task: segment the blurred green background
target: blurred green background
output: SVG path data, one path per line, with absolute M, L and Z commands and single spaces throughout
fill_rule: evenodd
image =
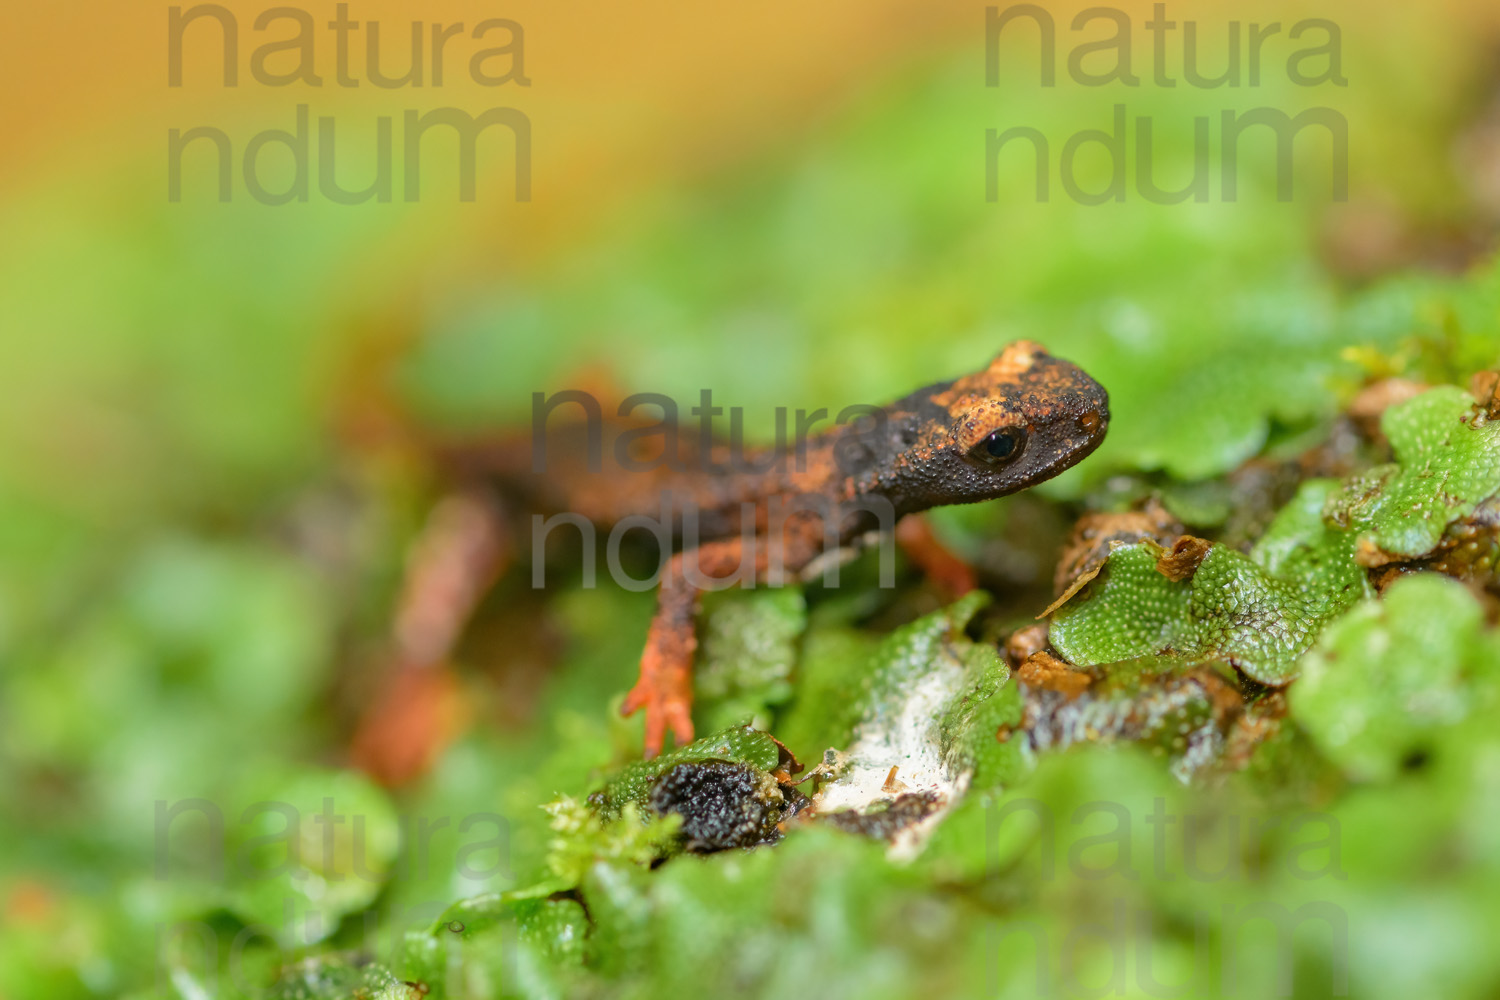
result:
M 1331 20 L 1346 84 L 1295 85 L 1284 70 L 1295 42 L 1270 39 L 1260 85 L 1213 89 L 1152 83 L 1148 4 L 1125 4 L 1141 86 L 1040 85 L 1034 32 L 1006 29 L 996 86 L 985 86 L 985 6 L 841 2 L 685 11 L 669 4 L 486 7 L 453 1 L 419 16 L 453 23 L 503 15 L 524 26 L 527 87 L 478 88 L 463 74 L 427 91 L 218 85 L 214 34 L 191 35 L 182 88 L 167 87 L 166 7 L 70 3 L 6 12 L 10 93 L 0 200 L 0 997 L 238 995 L 163 945 L 160 927 L 200 919 L 225 937 L 277 917 L 288 898 L 342 928 L 308 954 L 354 946 L 363 917 L 385 943 L 461 898 L 535 882 L 551 835 L 541 803 L 577 794 L 639 744 L 639 721 L 613 722 L 612 703 L 632 680 L 651 607 L 650 596 L 565 584 L 543 598 L 508 580 L 488 604 L 460 658 L 473 722 L 424 782 L 388 795 L 346 768 L 349 731 L 378 659 L 404 550 L 434 491 L 402 428 L 515 427 L 527 419 L 531 396 L 601 372 L 616 386 L 693 398 L 706 385 L 766 434 L 774 408 L 877 402 L 980 365 L 1004 342 L 1026 336 L 1083 365 L 1111 391 L 1111 435 L 1094 458 L 1041 490 L 1052 503 L 1094 502 L 1124 481 L 1160 485 L 1215 481 L 1250 457 L 1310 439 L 1372 373 L 1456 381 L 1500 358 L 1497 287 L 1486 258 L 1500 214 L 1500 34 L 1488 5 L 1169 5 L 1169 16 L 1198 24 L 1206 67 L 1223 67 L 1230 22 Z M 976 812 L 910 868 L 888 863 L 879 848 L 819 830 L 757 854 L 667 864 L 658 885 L 616 893 L 617 905 L 655 907 L 586 979 L 554 981 L 517 958 L 495 974 L 506 992 L 809 989 L 835 995 L 901 995 L 917 986 L 971 996 L 996 948 L 973 914 L 1031 913 L 1060 934 L 1108 890 L 1086 880 L 988 885 Z M 1230 884 L 1221 899 L 1331 899 L 1350 912 L 1350 983 L 1359 996 L 1480 996 L 1498 980 L 1483 950 L 1500 864 L 1490 822 L 1497 750 L 1491 741 L 1420 777 L 1352 788 L 1313 776 L 1288 796 L 1339 816 L 1347 880 L 1306 885 L 1276 873 Z M 505 144 L 481 146 L 480 197 L 459 203 L 436 152 L 422 201 L 342 206 L 320 198 L 271 208 L 245 194 L 215 202 L 213 170 L 195 159 L 179 204 L 166 197 L 165 130 L 212 124 L 236 138 L 291 125 L 298 102 L 337 119 L 350 178 L 368 175 L 374 119 L 410 108 L 516 106 L 533 122 L 534 198 L 515 204 Z M 1158 182 L 1186 183 L 1194 118 L 1231 110 L 1333 108 L 1348 121 L 1348 201 L 1330 203 L 1328 139 L 1312 129 L 1298 141 L 1295 198 L 1279 202 L 1270 144 L 1246 136 L 1238 199 L 1160 205 L 1140 197 L 1084 206 L 1065 196 L 1056 177 L 1058 149 L 1079 130 L 1109 127 L 1116 103 L 1155 122 Z M 221 808 L 232 838 L 265 834 L 244 811 L 266 798 L 317 807 L 326 795 L 369 818 L 377 879 L 216 881 L 193 850 L 159 850 L 157 804 L 203 797 Z M 1064 815 L 1091 798 L 1237 810 L 1233 794 L 1182 788 L 1144 753 L 1093 751 L 1047 761 L 1023 789 Z M 1052 199 L 1038 203 L 1026 156 L 1002 156 L 996 201 L 986 201 L 985 132 L 1034 126 L 1052 142 Z M 1185 968 L 1189 900 L 1157 884 L 1131 889 L 1168 929 L 1155 938 L 1162 969 Z M 457 872 L 461 816 L 504 816 L 504 843 L 478 879 Z M 398 816 L 455 819 L 433 835 L 426 871 L 396 869 Z M 940 522 L 969 541 L 1008 516 L 1002 505 Z M 415 8 L 369 2 L 351 12 L 402 33 Z M 1060 56 L 1107 31 L 1069 32 L 1077 6 L 1054 7 Z M 268 984 L 287 953 L 251 947 L 248 978 Z M 1299 984 L 1326 967 L 1312 939 L 1299 947 Z M 1080 152 L 1080 182 L 1102 188 L 1109 164 Z M 248 54 L 258 6 L 232 3 Z M 1257 966 L 1242 981 L 1245 995 L 1270 995 L 1269 973 Z M 1282 846 L 1270 833 L 1247 849 L 1268 863 Z M 331 82 L 333 53 L 320 32 L 317 64 Z M 462 996 L 494 993 L 472 970 Z M 1459 828 L 1450 854 L 1427 849 Z

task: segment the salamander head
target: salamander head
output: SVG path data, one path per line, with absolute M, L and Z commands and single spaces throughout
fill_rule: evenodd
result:
M 1108 396 L 1104 388 L 1076 365 L 1051 355 L 1033 341 L 1018 341 L 1007 346 L 984 370 L 922 390 L 890 406 L 865 434 L 877 436 L 871 443 L 872 463 L 856 477 L 858 491 L 883 494 L 903 513 L 946 504 L 977 502 L 1017 492 L 1049 479 L 1083 460 L 1103 442 L 1109 423 Z

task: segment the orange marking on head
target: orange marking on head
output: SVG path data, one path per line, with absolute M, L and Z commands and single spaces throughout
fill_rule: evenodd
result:
M 954 418 L 960 417 L 980 400 L 1004 394 L 999 391 L 1002 387 L 1020 382 L 1046 352 L 1042 345 L 1027 339 L 1008 344 L 984 370 L 956 379 L 947 390 L 932 396 L 933 402 L 947 409 Z
M 1027 340 L 1012 342 L 988 365 L 987 374 L 992 378 L 1002 380 L 1011 380 L 1031 369 L 1035 362 L 1037 354 L 1045 354 L 1045 349 L 1038 343 Z

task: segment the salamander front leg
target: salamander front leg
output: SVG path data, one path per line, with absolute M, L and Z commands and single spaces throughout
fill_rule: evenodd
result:
M 948 599 L 955 599 L 977 588 L 977 583 L 974 570 L 937 537 L 926 517 L 921 514 L 909 514 L 896 523 L 895 540 L 907 557 L 918 566 L 927 577 L 934 582 Z
M 692 660 L 696 649 L 695 620 L 699 602 L 699 592 L 683 587 L 662 590 L 658 608 L 650 627 L 641 661 L 638 681 L 628 694 L 621 708 L 622 714 L 629 715 L 640 709 L 645 709 L 645 756 L 654 756 L 662 749 L 667 731 L 671 730 L 679 744 L 692 741 L 694 733 L 691 717 L 692 693 Z
M 734 538 L 705 544 L 673 556 L 663 576 L 656 612 L 651 624 L 641 662 L 639 679 L 622 704 L 622 715 L 645 709 L 645 753 L 649 758 L 660 752 L 670 729 L 679 745 L 692 740 L 694 731 L 691 719 L 693 657 L 697 644 L 695 626 L 705 582 L 712 580 L 725 580 L 744 575 L 741 560 L 744 550 L 741 538 Z M 752 579 L 757 567 L 748 567 Z

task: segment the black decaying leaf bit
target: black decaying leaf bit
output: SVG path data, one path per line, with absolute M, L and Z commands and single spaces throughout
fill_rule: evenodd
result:
M 649 805 L 658 816 L 674 812 L 683 816 L 682 835 L 688 850 L 700 853 L 772 843 L 781 838 L 779 824 L 792 816 L 808 801 L 794 787 L 779 785 L 772 776 L 748 764 L 712 760 L 679 764 L 661 777 L 650 792 Z

